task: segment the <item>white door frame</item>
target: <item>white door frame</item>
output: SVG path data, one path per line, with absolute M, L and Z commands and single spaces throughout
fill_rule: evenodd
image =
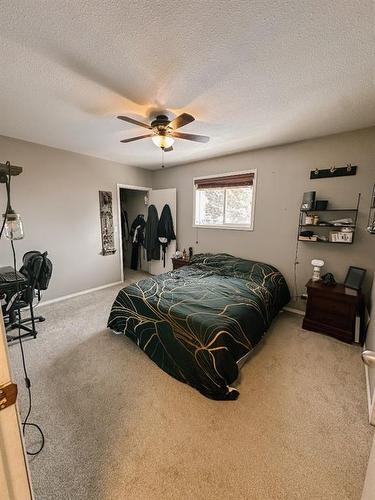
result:
M 120 260 L 121 280 L 123 283 L 124 279 L 123 256 L 122 234 L 121 219 L 121 210 L 120 189 L 124 189 L 140 191 L 145 191 L 149 194 L 152 189 L 153 188 L 132 185 L 122 184 L 117 184 L 117 205 L 118 227 L 118 238 L 119 252 Z
M 32 500 L 33 496 L 26 455 L 17 404 L 13 404 L 0 411 L 0 493 L 0 497 L 5 500 Z M 6 339 L 2 313 L 0 308 L 0 387 L 5 386 L 12 382 L 11 377 L 8 355 L 8 349 Z

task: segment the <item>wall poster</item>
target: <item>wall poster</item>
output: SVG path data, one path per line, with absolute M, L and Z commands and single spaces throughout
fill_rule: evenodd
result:
M 112 192 L 108 191 L 99 191 L 100 216 L 101 224 L 102 250 L 102 255 L 107 255 L 114 254 L 116 251 L 114 244 L 114 230 L 113 217 L 112 196 Z

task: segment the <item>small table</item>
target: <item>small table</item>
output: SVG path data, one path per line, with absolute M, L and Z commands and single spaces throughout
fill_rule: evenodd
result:
M 172 258 L 173 271 L 181 267 L 185 266 L 189 264 L 189 261 L 181 258 Z
M 365 310 L 364 299 L 361 291 L 352 290 L 346 287 L 342 284 L 336 284 L 332 286 L 326 286 L 320 281 L 315 282 L 311 280 L 306 284 L 308 297 L 307 301 L 306 312 L 303 322 L 303 328 L 309 330 L 326 334 L 348 343 L 354 342 L 355 338 L 356 317 L 359 316 L 360 320 L 360 333 L 359 340 L 362 346 L 365 339 L 365 325 L 364 316 Z

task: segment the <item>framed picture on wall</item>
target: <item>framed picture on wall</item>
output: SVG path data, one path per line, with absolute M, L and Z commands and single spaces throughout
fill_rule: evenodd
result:
M 112 197 L 112 192 L 108 191 L 99 191 L 99 197 L 100 215 L 101 227 L 102 249 L 102 255 L 109 255 L 113 254 L 117 251 L 114 246 L 114 227 L 113 220 Z

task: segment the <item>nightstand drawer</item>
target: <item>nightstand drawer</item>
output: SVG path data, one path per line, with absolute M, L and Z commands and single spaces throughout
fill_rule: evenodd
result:
M 347 342 L 354 342 L 356 317 L 358 312 L 361 298 L 360 294 L 353 294 L 346 289 L 343 285 L 336 285 L 332 287 L 325 286 L 320 282 L 314 282 L 310 281 L 306 286 L 308 295 L 305 317 L 303 323 L 303 328 L 314 331 L 326 334 Z
M 356 307 L 352 304 L 346 304 L 345 302 L 332 300 L 315 300 L 312 298 L 306 309 L 306 316 L 321 322 L 339 327 L 345 329 L 350 329 L 352 326 L 352 322 L 355 321 Z

